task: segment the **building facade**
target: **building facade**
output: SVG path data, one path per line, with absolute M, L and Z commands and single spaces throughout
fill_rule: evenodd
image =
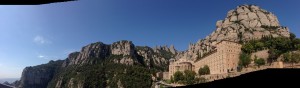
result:
M 178 59 L 177 62 L 175 59 L 171 59 L 170 62 L 169 69 L 169 73 L 168 78 L 170 79 L 172 76 L 176 71 L 180 71 L 182 72 L 185 70 L 191 70 L 196 72 L 197 74 L 198 72 L 198 70 L 206 65 L 210 68 L 210 74 L 220 74 L 232 72 L 236 72 L 237 70 L 239 58 L 240 52 L 241 54 L 241 49 L 242 45 L 240 45 L 240 44 L 228 41 L 222 41 L 218 43 L 217 43 L 215 47 L 217 47 L 213 51 L 199 59 L 200 60 L 192 61 L 185 58 Z
M 232 72 L 236 72 L 237 70 L 239 58 L 239 56 L 241 52 L 241 45 L 233 42 L 225 41 L 221 41 L 220 43 L 216 44 L 216 49 L 210 54 L 206 56 L 205 56 L 199 60 L 194 63 L 196 71 L 198 71 L 198 70 L 206 65 L 210 68 L 210 74 L 220 74 Z
M 169 74 L 168 72 L 169 76 L 167 77 L 171 78 L 174 73 L 178 71 L 184 72 L 186 70 L 194 70 L 195 66 L 194 68 L 193 61 L 191 60 L 189 60 L 185 58 L 182 58 L 176 61 L 175 59 L 170 59 L 169 63 L 170 61 L 169 70 Z

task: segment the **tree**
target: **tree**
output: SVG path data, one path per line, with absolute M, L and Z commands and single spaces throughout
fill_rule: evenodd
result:
M 255 49 L 258 50 L 262 50 L 264 47 L 264 43 L 260 42 L 256 42 L 255 45 Z
M 242 46 L 242 51 L 243 51 L 247 53 L 251 53 L 254 49 L 253 45 L 251 43 L 247 43 Z
M 247 66 L 251 63 L 251 59 L 249 54 L 242 52 L 240 55 L 239 60 L 240 58 L 239 62 L 239 66 L 240 65 L 244 67 L 249 67 Z
M 292 45 L 294 45 L 294 49 L 296 50 L 300 50 L 300 39 L 293 39 L 292 41 Z
M 172 84 L 173 82 L 174 84 L 174 80 L 172 75 L 170 80 Z
M 195 80 L 195 77 L 196 73 L 194 71 L 186 70 L 184 72 L 185 84 L 192 85 L 190 84 L 194 84 Z
M 174 73 L 174 82 L 177 82 L 184 79 L 184 76 L 182 72 L 178 71 Z
M 296 50 L 300 50 L 300 44 L 299 44 L 295 46 Z
M 258 58 L 260 59 L 255 59 L 254 62 L 259 68 L 260 66 L 265 64 L 265 60 L 262 58 Z
M 276 61 L 278 57 L 281 53 L 282 52 L 276 49 L 272 48 L 270 50 L 269 48 L 268 54 L 269 52 L 269 56 L 268 60 L 271 62 L 275 61 L 275 59 Z
M 291 54 L 291 57 L 290 62 L 291 62 L 293 67 L 294 67 L 294 63 L 299 63 L 300 59 L 300 53 L 296 52 L 295 52 Z
M 294 33 L 290 33 L 290 39 L 292 40 L 296 38 L 296 35 Z
M 287 52 L 283 54 L 283 60 L 281 61 L 286 62 L 290 62 L 291 56 L 289 52 Z
M 210 70 L 208 66 L 209 65 L 205 65 L 204 67 L 199 69 L 198 72 L 199 75 L 205 75 L 210 74 Z

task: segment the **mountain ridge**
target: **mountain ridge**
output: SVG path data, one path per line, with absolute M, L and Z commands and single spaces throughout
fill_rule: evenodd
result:
M 105 87 L 109 86 L 120 87 L 135 87 L 134 85 L 130 85 L 131 82 L 146 82 L 148 87 L 155 79 L 154 73 L 158 71 L 165 71 L 168 69 L 169 59 L 176 59 L 183 58 L 196 60 L 197 58 L 202 57 L 206 54 L 214 50 L 215 44 L 221 41 L 230 41 L 240 43 L 252 40 L 256 40 L 260 39 L 264 36 L 281 37 L 290 37 L 290 33 L 288 27 L 281 26 L 277 18 L 274 14 L 263 9 L 255 5 L 241 5 L 236 8 L 228 12 L 224 20 L 220 20 L 216 22 L 216 29 L 205 38 L 200 40 L 193 44 L 190 44 L 188 49 L 184 51 L 177 51 L 173 45 L 167 46 L 157 46 L 153 47 L 143 46 L 135 46 L 132 41 L 122 40 L 108 44 L 101 42 L 92 43 L 82 47 L 81 50 L 69 54 L 65 60 L 57 61 L 50 61 L 47 65 L 53 63 L 55 64 L 53 68 L 41 65 L 32 67 L 26 67 L 23 71 L 19 87 L 29 86 L 34 87 L 46 87 L 50 88 L 71 87 L 91 87 L 90 84 L 96 84 L 92 87 Z M 86 79 L 94 79 L 86 75 L 91 75 L 100 78 L 104 78 L 98 83 L 91 82 Z M 128 78 L 125 76 L 133 76 L 127 72 L 133 73 L 140 78 Z M 29 83 L 26 80 L 31 77 L 35 79 Z M 50 72 L 43 70 L 44 69 L 50 69 Z M 106 66 L 117 66 L 115 68 Z M 135 71 L 133 68 L 140 69 Z M 87 73 L 83 70 L 89 71 Z M 96 73 L 92 70 L 96 70 Z M 145 78 L 141 77 L 145 75 Z M 130 80 L 129 83 L 126 81 Z

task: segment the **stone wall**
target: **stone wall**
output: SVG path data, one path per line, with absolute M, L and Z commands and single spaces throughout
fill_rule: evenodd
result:
M 169 73 L 170 72 L 163 72 L 163 79 L 169 79 L 170 78 Z

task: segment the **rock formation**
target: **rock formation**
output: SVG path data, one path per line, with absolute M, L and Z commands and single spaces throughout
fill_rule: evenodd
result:
M 137 54 L 143 58 L 144 58 L 144 62 L 147 66 L 151 67 L 156 66 L 158 66 L 162 68 L 166 68 L 166 67 L 168 64 L 168 60 L 172 58 L 175 58 L 176 53 L 177 55 L 177 49 L 176 51 L 174 47 L 172 48 L 173 47 L 168 48 L 167 46 L 162 46 L 164 47 L 159 46 L 152 48 L 145 46 L 139 46 L 135 49 L 137 50 Z
M 63 64 L 62 66 L 65 67 L 71 65 L 80 65 L 88 63 L 91 64 L 95 63 L 95 61 L 90 59 L 93 59 L 91 58 L 103 59 L 108 58 L 113 59 L 112 61 L 116 63 L 127 64 L 131 65 L 135 63 L 144 64 L 145 64 L 150 67 L 150 60 L 152 65 L 158 65 L 156 66 L 167 65 L 168 63 L 168 59 L 173 58 L 177 52 L 173 45 L 169 48 L 166 46 L 162 46 L 164 47 L 159 46 L 159 48 L 152 48 L 148 47 L 136 46 L 130 41 L 122 40 L 123 41 L 118 41 L 111 44 L 105 44 L 101 42 L 99 42 L 93 43 L 83 47 L 80 52 L 75 52 L 71 53 Z
M 84 64 L 89 62 L 88 58 L 104 58 L 108 56 L 110 52 L 110 47 L 107 45 L 101 42 L 95 42 L 97 43 L 93 43 L 83 47 L 80 52 L 74 52 L 70 54 L 69 55 L 65 62 L 63 64 L 64 67 L 68 65 L 79 64 Z
M 237 9 L 230 10 L 227 14 L 226 18 L 224 20 L 220 20 L 216 22 L 216 30 L 214 31 L 204 39 L 200 40 L 196 43 L 194 44 L 190 44 L 188 49 L 185 53 L 185 57 L 190 59 L 194 59 L 198 57 L 202 57 L 204 54 L 209 52 L 213 49 L 215 44 L 220 41 L 225 40 L 236 42 L 240 42 L 247 41 L 254 39 L 259 39 L 263 36 L 268 36 L 279 37 L 277 36 L 289 37 L 290 35 L 289 29 L 286 27 L 281 26 L 277 18 L 274 14 L 263 9 L 255 5 L 242 5 L 235 8 Z
M 52 79 L 56 71 L 61 67 L 63 60 L 59 60 L 57 61 L 50 61 L 49 63 L 36 66 L 32 67 L 27 67 L 23 70 L 19 85 L 16 85 L 17 87 L 22 88 L 46 88 L 48 84 Z

